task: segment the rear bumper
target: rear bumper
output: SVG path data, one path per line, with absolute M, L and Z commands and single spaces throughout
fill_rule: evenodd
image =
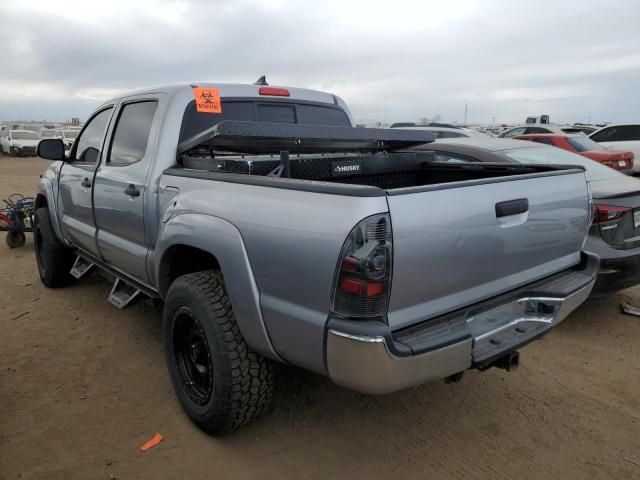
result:
M 598 268 L 598 257 L 592 254 L 585 254 L 580 266 L 492 299 L 396 332 L 390 332 L 385 323 L 373 321 L 356 321 L 332 318 L 329 322 L 326 343 L 326 359 L 329 376 L 336 383 L 368 394 L 380 394 L 392 392 L 427 382 L 444 378 L 471 368 L 485 369 L 497 359 L 544 335 L 586 300 L 594 285 Z

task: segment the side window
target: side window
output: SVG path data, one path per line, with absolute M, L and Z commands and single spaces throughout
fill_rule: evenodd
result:
M 504 138 L 510 138 L 515 136 L 524 134 L 526 127 L 518 127 L 520 128 L 515 128 L 504 133 Z
M 108 165 L 117 166 L 124 166 L 133 164 L 141 160 L 145 155 L 153 120 L 157 106 L 157 101 L 143 101 L 124 105 L 120 112 L 114 132 L 108 160 Z
M 533 138 L 532 140 L 535 142 L 544 144 L 549 145 L 554 145 L 551 139 L 547 138 Z
M 633 141 L 640 140 L 640 125 L 626 125 L 620 126 L 618 128 L 619 131 L 617 141 Z
M 96 163 L 99 157 L 108 121 L 112 112 L 112 106 L 96 114 L 89 122 L 77 141 L 77 146 L 74 158 L 75 161 L 83 163 Z
M 632 125 L 622 125 L 618 126 L 614 126 L 602 129 L 591 137 L 595 142 L 612 142 L 621 141 L 640 140 L 640 126 Z

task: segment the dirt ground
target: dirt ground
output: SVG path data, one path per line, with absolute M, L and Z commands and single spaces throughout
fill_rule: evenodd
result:
M 619 304 L 625 297 L 640 305 L 640 288 L 630 289 L 609 299 L 586 303 L 552 333 L 522 350 L 520 369 L 510 373 L 494 369 L 483 373 L 469 372 L 459 385 L 432 384 L 384 397 L 367 397 L 335 386 L 326 379 L 291 368 L 283 368 L 277 406 L 273 414 L 235 434 L 222 439 L 212 439 L 195 428 L 183 414 L 171 390 L 163 359 L 159 313 L 146 301 L 121 311 L 106 303 L 110 284 L 96 275 L 70 288 L 53 291 L 43 287 L 37 276 L 31 234 L 25 247 L 13 250 L 0 243 L 0 479 L 201 479 L 278 479 L 387 478 L 418 479 L 623 479 L 640 478 L 640 319 L 620 313 Z M 32 194 L 46 162 L 35 158 L 13 159 L 0 156 L 0 198 L 17 191 Z M 159 431 L 165 440 L 145 454 L 138 448 Z

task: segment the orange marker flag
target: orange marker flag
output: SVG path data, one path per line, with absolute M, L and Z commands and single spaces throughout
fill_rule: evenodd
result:
M 217 88 L 207 87 L 202 88 L 198 87 L 192 87 L 195 99 L 197 112 L 212 113 L 222 113 L 220 94 Z
M 140 448 L 141 451 L 145 452 L 159 444 L 163 439 L 163 437 L 160 433 L 156 433 L 155 436 L 148 441 L 143 445 Z

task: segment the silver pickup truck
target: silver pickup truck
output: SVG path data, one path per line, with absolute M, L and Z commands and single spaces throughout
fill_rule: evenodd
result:
M 332 378 L 335 383 L 366 393 L 381 394 L 440 379 L 458 381 L 465 370 L 516 366 L 519 348 L 549 331 L 585 300 L 593 286 L 599 259 L 581 251 L 591 220 L 591 201 L 583 170 L 578 167 L 484 163 L 438 164 L 429 150 L 412 151 L 409 147 L 430 143 L 434 137 L 423 131 L 354 128 L 346 103 L 334 95 L 316 91 L 260 85 L 199 84 L 174 86 L 133 93 L 105 102 L 89 119 L 67 155 L 60 139 L 43 140 L 37 148 L 40 156 L 54 161 L 43 175 L 36 198 L 35 231 L 36 257 L 40 276 L 46 287 L 66 286 L 96 268 L 115 280 L 108 299 L 121 308 L 142 294 L 162 301 L 167 365 L 175 392 L 187 414 L 202 429 L 215 435 L 234 430 L 265 412 L 273 398 L 274 362 L 293 364 Z

